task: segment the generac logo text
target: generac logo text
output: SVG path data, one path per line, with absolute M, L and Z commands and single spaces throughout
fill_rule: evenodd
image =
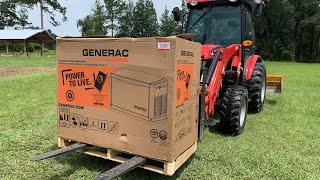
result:
M 118 49 L 83 49 L 82 54 L 83 52 L 83 56 L 87 56 L 106 57 L 129 57 L 129 50 L 125 49 L 122 50 Z
M 194 57 L 194 53 L 189 51 L 181 51 L 181 56 L 187 56 Z

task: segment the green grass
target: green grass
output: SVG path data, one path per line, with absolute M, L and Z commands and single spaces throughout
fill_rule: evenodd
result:
M 2 66 L 15 68 L 18 67 L 55 67 L 55 62 L 56 64 L 55 57 L 53 56 L 46 57 L 34 56 L 30 57 L 22 56 L 10 56 L 8 57 L 0 56 L 0 67 Z
M 318 73 L 320 68 L 320 64 L 306 64 L 267 62 L 268 72 L 285 75 L 284 94 L 268 94 L 264 111 L 260 114 L 248 116 L 248 121 L 244 134 L 236 137 L 228 137 L 215 132 L 206 131 L 204 140 L 200 142 L 196 154 L 171 178 L 191 179 L 320 179 L 320 173 L 320 90 L 320 83 Z M 115 163 L 80 154 L 74 154 L 51 159 L 37 163 L 31 163 L 27 158 L 57 148 L 57 139 L 55 113 L 55 86 L 56 78 L 54 73 L 41 73 L 2 78 L 0 80 L 0 179 L 92 179 L 100 173 L 116 165 Z M 163 179 L 167 177 L 139 169 L 138 169 L 120 177 L 120 179 Z M 11 59 L 6 61 L 11 63 Z

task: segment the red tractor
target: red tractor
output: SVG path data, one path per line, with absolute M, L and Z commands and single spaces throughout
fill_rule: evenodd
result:
M 261 57 L 255 53 L 257 48 L 254 46 L 255 38 L 255 33 L 253 21 L 253 15 L 257 15 L 261 14 L 264 2 L 260 0 L 188 0 L 187 4 L 189 11 L 187 15 L 186 36 L 194 41 L 202 44 L 201 52 L 202 56 L 201 83 L 200 110 L 199 139 L 203 138 L 203 132 L 206 127 L 214 124 L 214 116 L 220 119 L 219 126 L 222 131 L 234 135 L 238 135 L 243 132 L 246 122 L 247 112 L 252 113 L 258 113 L 262 111 L 266 92 L 266 70 Z M 176 21 L 180 21 L 184 15 L 178 8 L 174 8 L 173 13 Z

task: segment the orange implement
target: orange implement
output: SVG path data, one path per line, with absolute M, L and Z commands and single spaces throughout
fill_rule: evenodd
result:
M 282 93 L 283 87 L 283 78 L 284 80 L 283 76 L 279 75 L 268 75 L 267 78 L 267 92 L 272 93 Z

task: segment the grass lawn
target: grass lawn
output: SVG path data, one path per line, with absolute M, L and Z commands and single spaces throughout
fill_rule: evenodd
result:
M 264 111 L 260 114 L 248 116 L 248 120 L 245 133 L 237 137 L 229 137 L 207 130 L 205 137 L 199 144 L 197 152 L 177 173 L 172 179 L 178 178 L 185 179 L 312 179 L 320 179 L 320 87 L 319 74 L 320 64 L 304 64 L 273 62 L 266 62 L 268 73 L 275 73 L 285 75 L 285 86 L 283 94 L 268 94 Z M 74 154 L 51 159 L 38 163 L 33 163 L 27 160 L 31 157 L 57 148 L 57 142 L 55 108 L 55 87 L 56 77 L 54 73 L 37 73 L 0 78 L 0 179 L 92 179 L 100 173 L 116 165 L 115 163 L 81 154 Z M 11 66 L 54 66 L 54 60 L 48 59 L 4 58 L 0 56 L 0 64 Z M 163 179 L 167 177 L 139 169 L 137 169 L 120 177 L 119 179 Z
M 37 56 L 35 57 L 17 56 L 10 56 L 8 57 L 0 56 L 0 67 L 3 66 L 12 68 L 25 67 L 54 67 L 56 62 L 55 63 L 55 58 L 54 56 L 44 57 Z

